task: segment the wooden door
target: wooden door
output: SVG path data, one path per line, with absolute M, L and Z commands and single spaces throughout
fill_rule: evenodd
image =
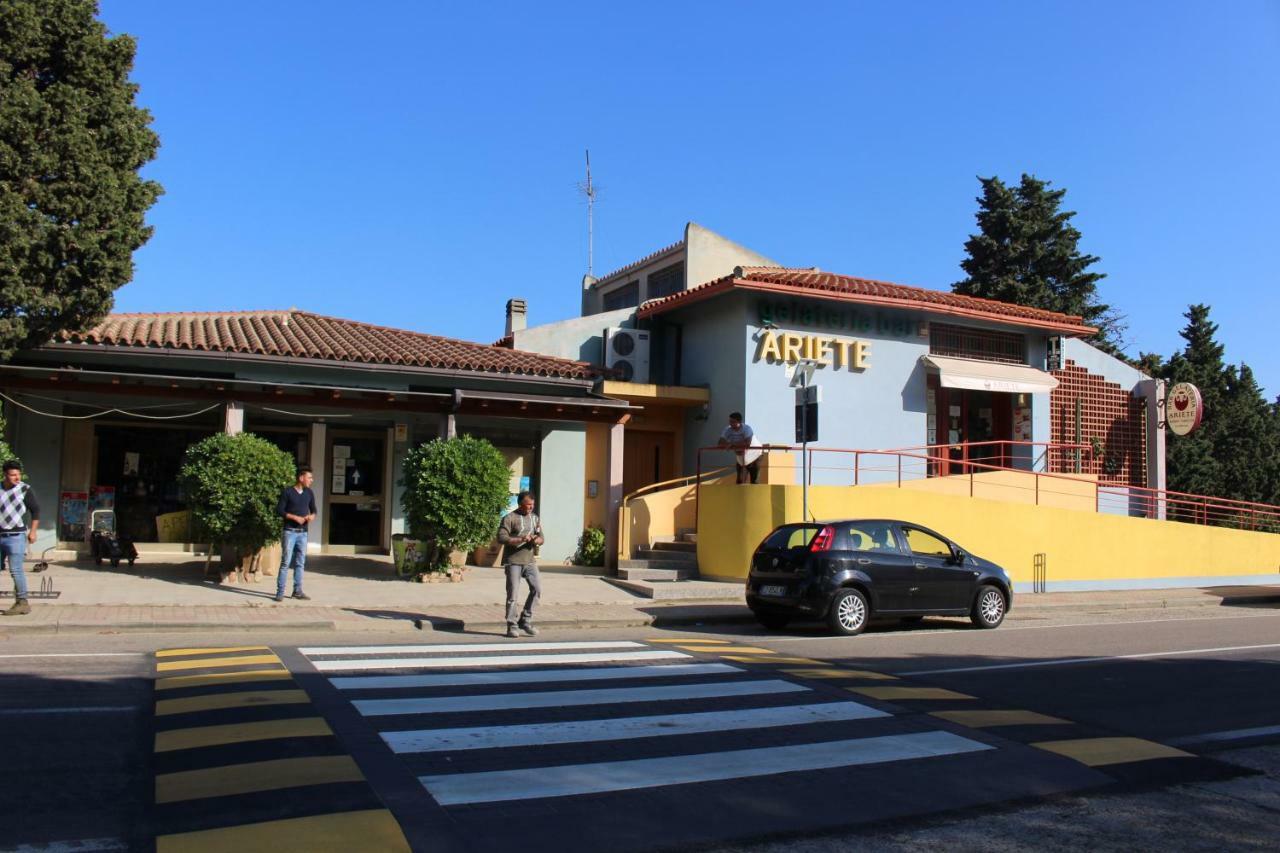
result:
M 674 434 L 626 430 L 624 441 L 623 493 L 626 495 L 646 486 L 676 477 Z

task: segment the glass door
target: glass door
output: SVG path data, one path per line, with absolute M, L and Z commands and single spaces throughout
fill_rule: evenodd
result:
M 328 453 L 328 522 L 325 526 L 327 544 L 378 548 L 387 547 L 383 540 L 383 514 L 386 502 L 385 463 L 385 434 L 335 430 L 330 434 Z

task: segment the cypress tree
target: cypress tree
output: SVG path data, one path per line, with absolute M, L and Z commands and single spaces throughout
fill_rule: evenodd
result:
M 1209 319 L 1210 306 L 1199 304 L 1190 306 L 1184 315 L 1188 322 L 1180 333 L 1185 342 L 1183 350 L 1175 354 L 1165 367 L 1163 375 L 1170 385 L 1188 381 L 1199 387 L 1205 407 L 1205 414 L 1200 429 L 1184 437 L 1167 432 L 1168 488 L 1173 491 L 1227 497 L 1223 469 L 1215 455 L 1214 439 L 1222 413 L 1222 404 L 1227 390 L 1227 372 L 1223 359 L 1224 348 L 1216 339 L 1218 326 Z

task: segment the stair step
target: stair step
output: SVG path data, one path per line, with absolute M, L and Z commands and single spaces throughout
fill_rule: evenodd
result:
M 696 543 L 681 541 L 656 541 L 649 547 L 655 551 L 682 552 L 696 553 Z
M 618 578 L 631 581 L 666 581 L 670 582 L 688 580 L 698 577 L 696 566 L 690 569 L 648 568 L 635 568 L 619 567 L 618 572 Z
M 677 560 L 653 559 L 642 556 L 631 559 L 619 559 L 618 568 L 678 570 L 697 570 L 696 558 L 692 560 Z
M 651 550 L 642 548 L 635 551 L 634 559 L 646 560 L 656 562 L 669 563 L 677 565 L 695 565 L 697 561 L 697 555 L 693 552 L 658 550 Z
M 679 536 L 679 541 L 684 542 L 691 543 L 696 546 L 697 540 L 697 532 L 686 532 L 681 533 Z

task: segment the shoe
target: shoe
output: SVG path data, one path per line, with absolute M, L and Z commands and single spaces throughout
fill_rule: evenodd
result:
M 310 600 L 310 597 L 300 590 L 293 593 L 292 598 L 299 600 Z
M 4 611 L 0 611 L 0 615 L 9 616 L 31 614 L 31 607 L 26 599 L 17 599 L 12 607 Z
M 505 636 L 508 638 L 519 638 L 520 635 L 517 630 L 516 626 L 508 626 Z
M 283 593 L 277 593 L 274 597 L 274 602 L 280 603 L 284 601 L 284 597 Z
M 539 633 L 537 628 L 528 623 L 520 623 L 518 627 L 525 634 L 529 636 L 535 636 Z

